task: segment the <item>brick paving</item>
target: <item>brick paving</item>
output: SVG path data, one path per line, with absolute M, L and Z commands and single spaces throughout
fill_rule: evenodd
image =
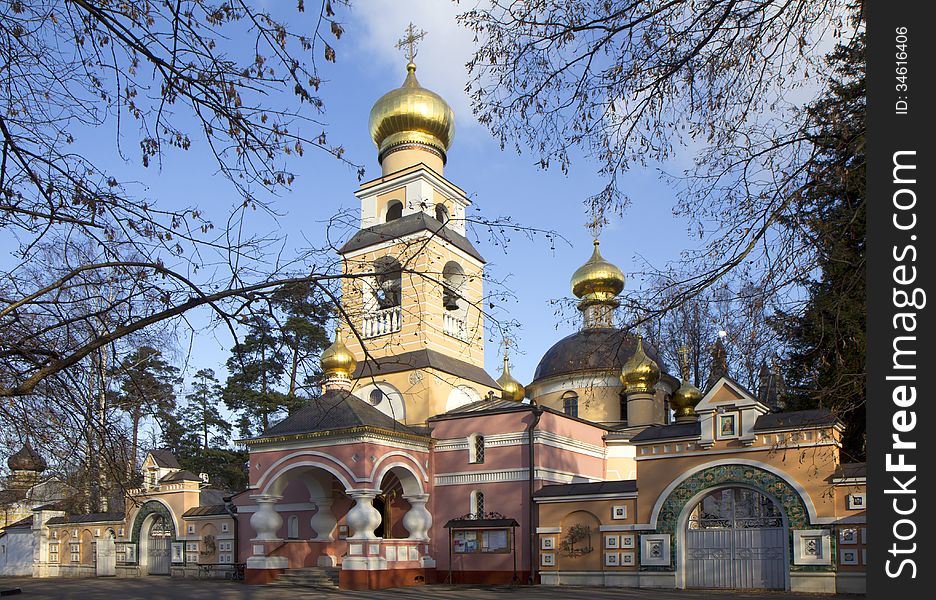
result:
M 797 594 L 782 592 L 761 592 L 658 590 L 646 589 L 526 586 L 513 588 L 505 586 L 492 587 L 433 585 L 374 591 L 326 591 L 290 588 L 279 586 L 249 586 L 237 582 L 175 579 L 164 577 L 142 577 L 138 578 L 119 578 L 74 579 L 58 578 L 37 579 L 25 578 L 0 578 L 0 589 L 21 588 L 23 593 L 9 598 L 25 600 L 287 600 L 299 598 L 320 598 L 324 600 L 420 600 L 427 597 L 456 600 L 466 599 L 497 600 L 509 595 L 517 600 L 644 600 L 690 600 L 707 598 L 728 600 L 819 599 L 863 599 L 865 596 Z

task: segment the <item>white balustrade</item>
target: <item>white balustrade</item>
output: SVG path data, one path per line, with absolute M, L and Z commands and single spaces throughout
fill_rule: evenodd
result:
M 362 330 L 362 337 L 367 338 L 376 337 L 400 331 L 402 324 L 401 311 L 401 307 L 397 306 L 375 311 L 364 316 Z
M 467 324 L 465 320 L 446 312 L 443 316 L 443 332 L 447 335 L 463 341 L 468 341 Z

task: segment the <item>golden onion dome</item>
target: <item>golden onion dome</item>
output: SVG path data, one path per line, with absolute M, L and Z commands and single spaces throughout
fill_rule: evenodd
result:
M 320 365 L 323 372 L 326 375 L 340 374 L 350 376 L 354 371 L 357 365 L 355 357 L 342 341 L 340 329 L 336 333 L 336 340 L 326 350 L 322 352 L 320 359 Z
M 612 299 L 624 289 L 625 277 L 621 269 L 603 258 L 599 250 L 599 240 L 595 239 L 593 253 L 589 260 L 575 271 L 571 280 L 572 291 L 575 296 L 585 301 L 607 301 Z
M 670 399 L 670 404 L 673 409 L 677 419 L 695 416 L 694 408 L 702 400 L 702 394 L 700 390 L 693 385 L 688 380 L 683 379 L 681 385 L 673 394 Z
M 642 336 L 637 335 L 637 347 L 634 353 L 623 366 L 620 378 L 626 393 L 652 393 L 654 387 L 660 380 L 661 372 L 658 364 L 645 353 Z
M 506 400 L 510 400 L 520 402 L 525 398 L 525 387 L 511 375 L 509 371 L 507 355 L 505 353 L 503 371 L 502 376 L 496 380 L 502 391 L 501 397 Z
M 378 157 L 381 162 L 385 155 L 395 148 L 417 145 L 431 149 L 440 154 L 444 162 L 446 152 L 454 139 L 455 121 L 454 112 L 441 96 L 421 86 L 415 76 L 416 65 L 411 62 L 407 66 L 408 73 L 402 86 L 383 95 L 372 107 L 369 119 L 369 128 L 371 136 L 379 151 Z

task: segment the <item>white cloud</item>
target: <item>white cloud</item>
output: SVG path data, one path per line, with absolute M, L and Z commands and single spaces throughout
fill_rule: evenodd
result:
M 388 77 L 398 86 L 404 80 L 406 60 L 402 52 L 395 47 L 409 22 L 428 33 L 419 45 L 416 60 L 418 67 L 417 75 L 422 85 L 441 95 L 452 107 L 456 115 L 456 124 L 462 134 L 467 129 L 479 126 L 471 113 L 469 99 L 464 89 L 467 78 L 466 65 L 474 49 L 473 35 L 455 21 L 460 7 L 450 0 L 363 0 L 353 5 L 352 51 L 363 64 L 372 64 L 387 72 Z

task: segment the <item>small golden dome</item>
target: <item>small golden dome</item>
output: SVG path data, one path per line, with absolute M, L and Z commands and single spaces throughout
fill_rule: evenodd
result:
M 415 76 L 416 65 L 411 62 L 407 66 L 408 73 L 402 86 L 383 95 L 372 107 L 369 119 L 369 128 L 371 136 L 378 148 L 378 160 L 382 161 L 385 156 L 395 148 L 414 144 L 429 148 L 440 154 L 444 162 L 446 152 L 454 139 L 455 121 L 454 112 L 441 96 L 421 86 Z
M 510 374 L 508 364 L 508 357 L 505 353 L 503 372 L 501 377 L 496 380 L 502 390 L 501 397 L 506 400 L 510 400 L 520 402 L 525 398 L 525 387 Z
M 701 401 L 702 395 L 701 391 L 693 385 L 688 380 L 683 379 L 681 385 L 673 394 L 670 399 L 670 404 L 673 409 L 677 419 L 695 416 L 694 407 Z
M 624 289 L 625 277 L 623 273 L 618 267 L 607 261 L 601 255 L 599 249 L 599 242 L 596 238 L 594 242 L 594 251 L 589 260 L 575 271 L 571 280 L 572 291 L 575 296 L 585 301 L 607 301 L 612 299 Z
M 340 328 L 336 333 L 336 339 L 327 349 L 322 352 L 320 359 L 320 365 L 323 372 L 326 376 L 330 375 L 339 374 L 349 376 L 353 373 L 357 365 L 357 361 L 351 351 L 346 347 L 341 338 Z
M 623 366 L 620 378 L 626 393 L 652 393 L 654 387 L 660 380 L 661 372 L 657 363 L 647 355 L 644 349 L 642 336 L 637 335 L 637 347 L 634 353 Z

